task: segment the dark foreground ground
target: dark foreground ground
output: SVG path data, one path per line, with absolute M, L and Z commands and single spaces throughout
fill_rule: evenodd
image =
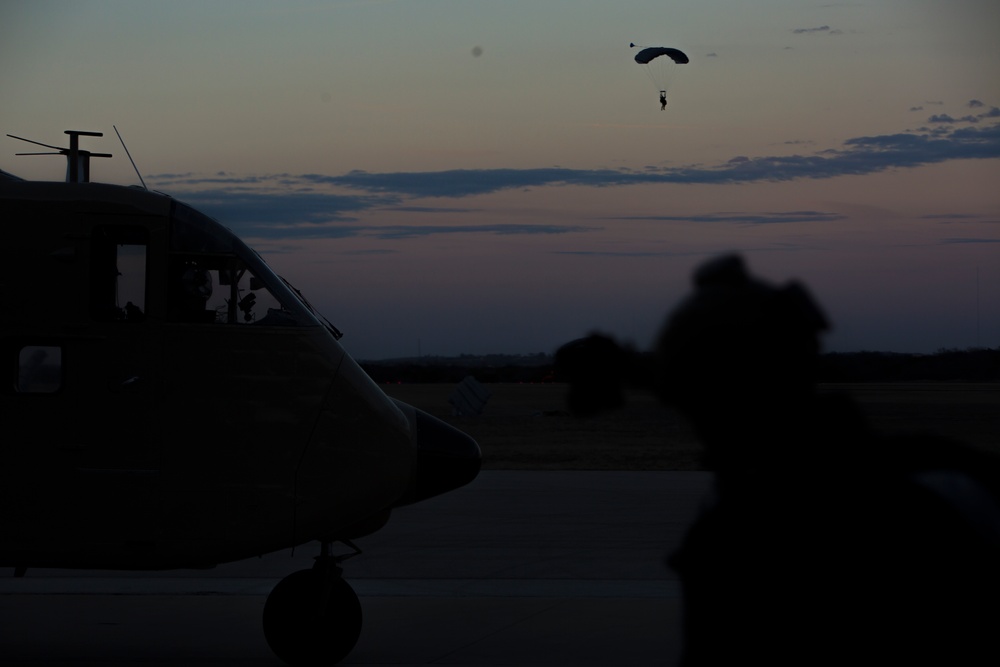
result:
M 566 411 L 565 384 L 485 384 L 491 395 L 482 416 L 454 416 L 448 400 L 456 385 L 449 383 L 433 384 L 382 384 L 388 394 L 429 412 L 467 432 L 479 442 L 483 452 L 485 469 L 536 470 L 702 470 L 700 446 L 689 427 L 673 410 L 663 407 L 650 395 L 632 394 L 623 409 L 588 419 L 575 418 Z M 846 393 L 856 399 L 874 426 L 885 433 L 934 433 L 1000 454 L 1000 383 L 928 383 L 840 384 L 822 385 L 821 392 Z
M 466 488 L 397 510 L 385 528 L 357 542 L 364 553 L 343 563 L 344 576 L 361 598 L 364 620 L 361 639 L 342 665 L 374 667 L 433 665 L 460 667 L 672 667 L 680 651 L 681 598 L 678 578 L 664 563 L 664 556 L 676 549 L 709 490 L 710 474 L 693 472 L 585 472 L 485 471 Z M 0 568 L 0 665 L 32 666 L 277 667 L 283 664 L 269 650 L 260 627 L 265 596 L 282 576 L 311 566 L 318 545 L 308 545 L 205 570 L 153 572 L 113 572 L 30 569 L 24 578 L 13 578 L 11 568 Z

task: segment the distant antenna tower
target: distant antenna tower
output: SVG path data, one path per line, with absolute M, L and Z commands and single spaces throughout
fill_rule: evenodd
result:
M 79 136 L 86 136 L 102 137 L 103 133 L 97 132 L 66 130 L 66 134 L 70 135 L 70 148 L 57 147 L 9 134 L 6 136 L 30 143 L 46 147 L 58 151 L 57 153 L 18 153 L 17 156 L 44 155 L 64 155 L 67 159 L 66 181 L 72 183 L 85 183 L 90 181 L 90 157 L 100 157 L 111 158 L 112 154 L 96 153 L 79 149 Z

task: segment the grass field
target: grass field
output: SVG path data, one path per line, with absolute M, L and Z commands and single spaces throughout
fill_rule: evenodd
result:
M 483 469 L 560 470 L 701 470 L 701 448 L 689 427 L 673 411 L 660 405 L 652 396 L 632 393 L 624 409 L 587 419 L 577 419 L 566 411 L 565 384 L 486 384 L 492 395 L 481 416 L 453 416 L 448 399 L 455 387 L 450 384 L 395 384 L 382 386 L 386 393 L 424 410 L 465 431 L 479 442 L 483 455 Z M 820 391 L 847 393 L 855 398 L 876 428 L 885 433 L 929 432 L 953 438 L 1000 455 L 1000 384 L 907 383 L 896 384 L 823 385 Z

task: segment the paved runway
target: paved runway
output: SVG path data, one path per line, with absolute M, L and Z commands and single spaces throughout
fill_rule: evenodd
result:
M 675 665 L 679 648 L 680 596 L 676 578 L 662 561 L 679 543 L 710 488 L 709 474 L 682 472 L 534 472 L 484 471 L 469 487 L 398 511 L 383 530 L 358 542 L 364 553 L 344 563 L 345 576 L 361 597 L 365 620 L 361 639 L 343 665 Z M 280 665 L 262 638 L 260 620 L 266 594 L 282 576 L 310 566 L 318 547 L 309 544 L 292 554 L 287 551 L 202 571 L 127 573 L 32 570 L 23 579 L 14 579 L 9 568 L 0 573 L 0 663 L 22 665 L 84 664 L 121 665 Z

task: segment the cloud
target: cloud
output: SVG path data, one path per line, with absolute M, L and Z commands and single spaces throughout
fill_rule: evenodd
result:
M 957 119 L 952 119 L 948 121 L 940 121 L 943 122 L 966 123 L 978 123 L 982 117 L 983 117 L 987 114 L 982 114 L 978 116 L 967 115 Z M 934 121 L 928 121 L 931 122 L 936 122 Z
M 593 257 L 625 257 L 629 258 L 642 257 L 675 257 L 697 255 L 704 255 L 709 253 L 680 253 L 669 251 L 656 252 L 646 251 L 624 251 L 580 250 L 563 250 L 561 251 L 552 251 L 551 254 L 560 255 L 569 255 Z
M 839 148 L 793 155 L 737 156 L 719 164 L 637 169 L 574 169 L 558 167 L 519 169 L 457 169 L 440 171 L 375 173 L 355 170 L 341 175 L 307 174 L 238 175 L 221 173 L 205 178 L 192 174 L 162 174 L 148 178 L 157 189 L 178 188 L 178 197 L 233 227 L 239 234 L 259 238 L 328 238 L 361 237 L 395 239 L 441 234 L 472 233 L 502 235 L 556 234 L 589 231 L 594 228 L 569 225 L 522 225 L 518 224 L 471 226 L 441 224 L 376 226 L 358 223 L 358 213 L 378 209 L 393 214 L 421 213 L 441 216 L 473 212 L 474 208 L 417 205 L 410 201 L 420 199 L 455 199 L 510 190 L 562 186 L 597 188 L 650 184 L 736 184 L 834 178 L 847 175 L 862 175 L 957 160 L 1000 158 L 1000 123 L 983 123 L 955 126 L 942 122 L 930 129 L 847 139 Z M 655 219 L 760 224 L 831 221 L 840 218 L 823 210 L 665 217 Z M 993 107 L 983 118 L 1000 109 Z
M 929 117 L 927 121 L 929 123 L 943 124 L 962 123 L 977 123 L 983 120 L 996 118 L 1000 118 L 1000 108 L 993 106 L 988 111 L 979 113 L 975 115 L 967 115 L 956 119 L 948 114 L 935 114 Z M 971 100 L 967 106 L 974 108 L 983 108 L 985 104 L 976 100 Z
M 386 248 L 380 248 L 376 249 L 371 249 L 349 250 L 340 254 L 351 256 L 371 256 L 393 254 L 399 253 L 398 251 Z
M 253 227 L 288 226 L 295 224 L 321 224 L 333 221 L 349 221 L 354 219 L 350 214 L 380 206 L 388 206 L 400 201 L 398 196 L 350 195 L 294 192 L 250 192 L 231 186 L 242 184 L 246 179 L 239 178 L 231 180 L 209 179 L 212 184 L 219 187 L 190 191 L 179 194 L 177 198 L 220 220 L 239 220 L 245 226 Z M 197 180 L 203 187 L 208 181 L 189 178 L 189 182 Z M 162 187 L 160 181 L 150 178 L 158 187 Z M 260 183 L 266 183 L 270 179 L 260 178 Z
M 991 244 L 1000 243 L 1000 238 L 962 238 L 949 238 L 941 240 L 941 244 Z
M 394 240 L 450 234 L 522 235 L 549 235 L 593 231 L 599 228 L 574 225 L 539 225 L 517 224 L 473 225 L 361 225 L 328 224 L 324 225 L 259 226 L 249 228 L 238 224 L 239 233 L 256 238 L 308 239 L 313 238 L 369 238 L 381 240 Z
M 579 170 L 555 167 L 530 169 L 490 169 L 480 170 L 460 169 L 432 172 L 371 173 L 362 171 L 353 171 L 340 176 L 307 175 L 303 177 L 317 183 L 373 192 L 395 193 L 421 197 L 462 197 L 512 189 L 522 189 L 556 184 L 602 186 L 626 184 L 635 180 L 638 175 L 627 172 L 608 169 L 594 170 Z
M 920 219 L 933 220 L 943 220 L 947 221 L 962 220 L 980 220 L 985 216 L 978 214 L 957 213 L 955 214 L 931 214 L 920 216 Z
M 591 257 L 630 258 L 637 258 L 654 257 L 658 258 L 671 257 L 712 257 L 717 256 L 716 250 L 702 251 L 680 251 L 666 250 L 658 251 L 638 250 L 634 251 L 624 250 L 553 250 L 549 254 Z M 745 248 L 745 250 L 764 251 L 776 251 L 795 250 L 801 247 L 793 244 L 773 244 L 769 246 L 756 248 Z
M 1000 124 L 941 130 L 923 133 L 912 132 L 853 138 L 845 141 L 842 148 L 801 155 L 752 157 L 739 155 L 717 167 L 694 166 L 661 168 L 642 171 L 630 171 L 606 169 L 586 170 L 562 168 L 456 170 L 425 172 L 372 173 L 356 171 L 340 176 L 307 177 L 332 185 L 375 193 L 393 193 L 408 197 L 462 197 L 506 190 L 561 185 L 596 187 L 648 184 L 725 184 L 831 178 L 846 175 L 864 175 L 892 169 L 913 167 L 959 159 L 983 159 L 1000 157 Z
M 820 33 L 839 34 L 843 31 L 837 30 L 833 30 L 827 25 L 823 25 L 818 27 L 804 28 L 798 28 L 790 30 L 795 34 L 815 34 Z
M 972 99 L 966 104 L 970 108 L 979 108 L 985 106 L 983 102 L 977 99 Z
M 598 228 L 575 225 L 541 225 L 519 224 L 496 224 L 492 225 L 459 225 L 455 226 L 433 225 L 413 225 L 369 226 L 364 228 L 363 232 L 357 235 L 386 239 L 408 238 L 440 234 L 473 233 L 499 235 L 546 235 L 593 231 Z
M 789 211 L 785 212 L 737 213 L 715 213 L 699 215 L 677 216 L 639 216 L 618 218 L 628 220 L 636 220 L 707 223 L 732 223 L 749 225 L 778 224 L 805 222 L 826 222 L 846 219 L 845 215 L 835 213 L 818 211 Z
M 465 214 L 481 212 L 483 209 L 473 208 L 449 207 L 413 206 L 391 206 L 392 211 L 419 213 L 450 214 Z
M 241 236 L 262 239 L 352 238 L 398 239 L 446 234 L 473 233 L 497 235 L 545 235 L 591 231 L 596 228 L 576 225 L 540 225 L 518 224 L 473 225 L 381 225 L 359 224 L 356 216 L 348 214 L 375 209 L 386 209 L 397 212 L 466 213 L 476 211 L 472 209 L 434 207 L 393 206 L 401 200 L 398 196 L 366 196 L 289 192 L 250 193 L 219 187 L 184 193 L 178 199 L 217 219 Z M 225 181 L 210 179 L 220 185 L 225 185 Z M 271 182 L 267 177 L 261 177 L 260 182 Z M 244 179 L 238 178 L 233 180 L 241 183 Z

